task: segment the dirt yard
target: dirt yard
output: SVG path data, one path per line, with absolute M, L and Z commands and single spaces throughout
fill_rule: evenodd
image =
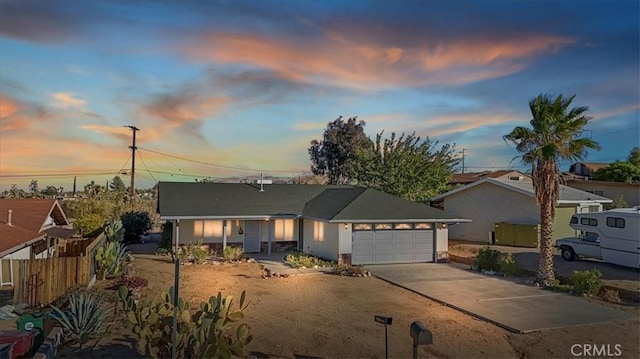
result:
M 262 271 L 256 263 L 181 266 L 181 296 L 194 304 L 220 292 L 238 297 L 243 289 L 251 303 L 247 311 L 246 321 L 250 326 L 255 340 L 248 346 L 253 356 L 267 358 L 284 357 L 355 358 L 384 357 L 384 328 L 374 322 L 374 314 L 393 316 L 393 324 L 389 328 L 389 356 L 399 358 L 410 358 L 412 350 L 408 324 L 416 320 L 422 321 L 434 334 L 434 345 L 420 349 L 419 356 L 427 358 L 528 358 L 571 357 L 571 345 L 584 343 L 622 345 L 622 357 L 636 358 L 639 353 L 640 320 L 626 322 L 547 331 L 523 335 L 510 332 L 372 277 L 364 278 L 341 277 L 327 274 L 298 275 L 287 278 L 261 279 Z M 151 255 L 137 255 L 135 260 L 136 274 L 148 278 L 150 285 L 142 293 L 147 299 L 162 290 L 167 290 L 173 283 L 173 264 L 169 263 L 168 258 Z

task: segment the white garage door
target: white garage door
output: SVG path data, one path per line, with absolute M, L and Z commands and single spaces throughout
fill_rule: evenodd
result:
M 393 230 L 375 231 L 354 231 L 352 239 L 352 264 L 377 264 L 400 263 L 429 262 L 433 261 L 433 230 Z

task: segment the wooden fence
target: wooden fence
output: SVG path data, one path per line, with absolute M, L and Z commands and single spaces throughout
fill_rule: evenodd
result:
M 95 274 L 95 251 L 106 243 L 106 236 L 102 234 L 86 245 L 82 253 L 74 257 L 58 257 L 39 259 L 12 260 L 13 268 L 14 303 L 26 303 L 30 305 L 49 304 L 65 293 L 68 288 L 78 284 L 87 284 Z M 3 269 L 10 269 L 10 260 L 2 260 Z M 77 250 L 77 244 L 71 244 L 69 251 Z
M 93 243 L 94 241 L 85 238 L 81 239 L 77 239 L 60 239 L 57 246 L 56 251 L 56 256 L 61 257 L 74 257 L 81 256 L 85 255 L 87 247 Z

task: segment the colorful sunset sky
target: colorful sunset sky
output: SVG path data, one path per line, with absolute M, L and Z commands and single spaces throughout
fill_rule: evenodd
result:
M 515 158 L 515 149 L 503 141 L 502 136 L 531 118 L 527 101 L 541 93 L 575 95 L 574 106 L 589 106 L 592 120 L 584 134 L 599 142 L 603 150 L 589 153 L 588 162 L 608 162 L 625 159 L 632 147 L 639 144 L 640 89 L 640 8 L 638 0 L 547 1 L 543 0 L 361 1 L 356 0 L 322 1 L 29 1 L 0 1 L 0 190 L 15 184 L 24 187 L 35 178 L 41 187 L 55 185 L 70 190 L 77 175 L 79 189 L 93 179 L 100 184 L 117 174 L 129 182 L 131 131 L 123 125 L 140 127 L 137 137 L 136 187 L 148 188 L 158 181 L 192 181 L 196 178 L 256 175 L 279 176 L 297 175 L 309 171 L 308 142 L 320 138 L 327 123 L 341 116 L 366 121 L 366 134 L 411 132 L 441 143 L 455 143 L 457 151 L 465 150 L 466 172 L 507 168 L 526 170 Z

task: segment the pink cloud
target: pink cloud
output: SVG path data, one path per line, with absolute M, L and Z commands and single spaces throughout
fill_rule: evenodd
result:
M 54 100 L 53 105 L 63 108 L 81 108 L 85 107 L 87 103 L 85 100 L 75 97 L 75 93 L 65 92 L 59 92 L 51 95 Z

